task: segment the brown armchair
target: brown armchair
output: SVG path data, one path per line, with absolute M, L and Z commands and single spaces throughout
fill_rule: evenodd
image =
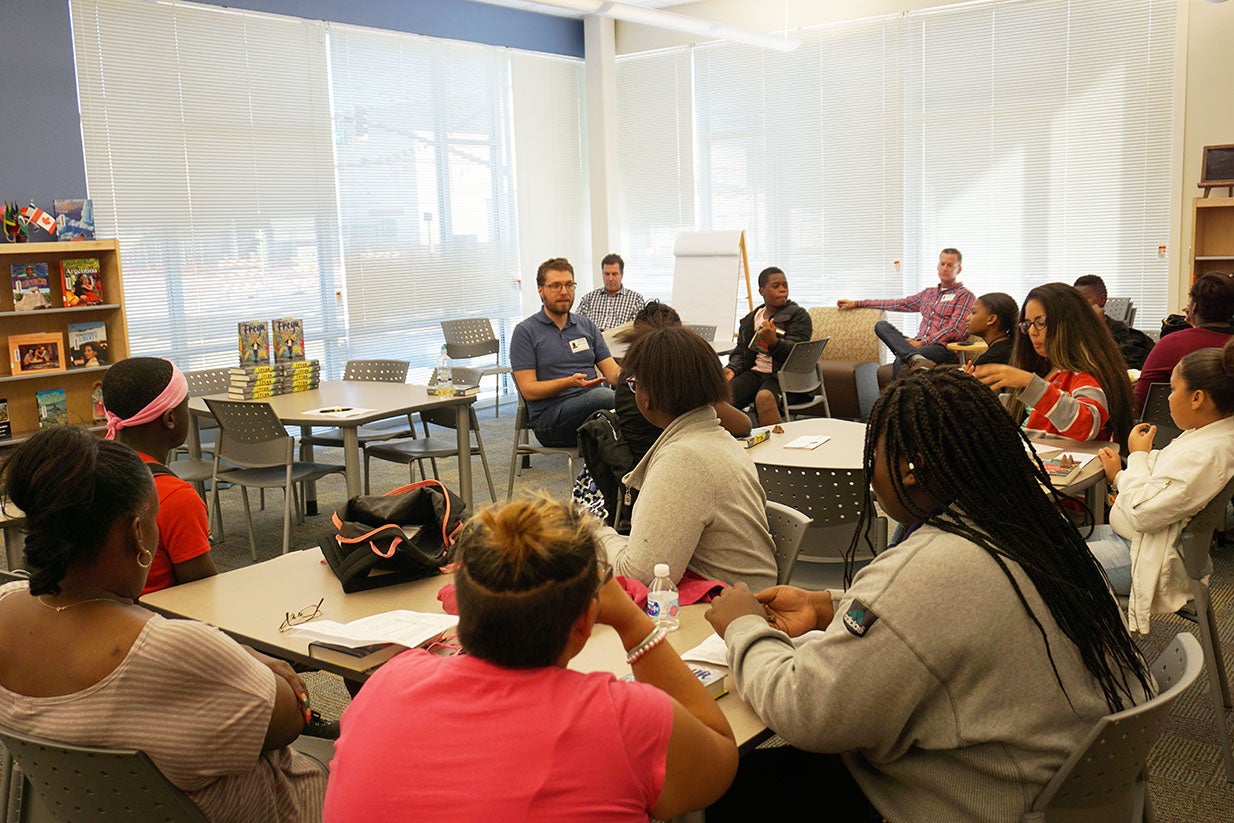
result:
M 874 332 L 874 325 L 887 316 L 882 309 L 864 308 L 841 311 L 834 307 L 817 307 L 808 309 L 813 325 L 812 339 L 830 337 L 830 341 L 824 350 L 820 362 L 832 417 L 860 420 L 866 419 L 879 393 L 878 371 L 882 354 L 882 346 Z

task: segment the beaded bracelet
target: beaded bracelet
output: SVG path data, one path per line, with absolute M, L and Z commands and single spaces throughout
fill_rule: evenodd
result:
M 657 627 L 646 637 L 632 649 L 628 653 L 627 660 L 627 664 L 631 665 L 642 657 L 655 647 L 664 641 L 668 635 L 667 629 Z

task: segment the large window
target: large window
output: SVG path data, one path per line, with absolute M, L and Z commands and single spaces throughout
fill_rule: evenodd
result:
M 1093 273 L 1103 275 L 1112 294 L 1134 298 L 1142 318 L 1166 313 L 1167 264 L 1156 252 L 1168 235 L 1175 4 L 1163 0 L 994 0 L 934 11 L 825 26 L 803 33 L 801 48 L 787 55 L 728 43 L 626 56 L 618 62 L 622 248 L 652 258 L 631 269 L 631 284 L 663 299 L 671 295 L 672 239 L 680 229 L 746 229 L 752 273 L 772 263 L 787 269 L 794 298 L 804 305 L 831 304 L 839 297 L 893 297 L 930 285 L 939 248 L 956 245 L 965 253 L 963 281 L 976 292 L 1007 291 L 1020 300 L 1033 284 Z
M 390 32 L 174 2 L 73 0 L 73 20 L 89 187 L 100 235 L 121 238 L 132 352 L 171 357 L 188 369 L 233 364 L 236 322 L 285 316 L 304 317 L 308 351 L 334 377 L 350 358 L 393 357 L 411 361 L 413 379 L 425 379 L 441 348 L 441 319 L 489 316 L 503 335 L 520 315 L 520 243 L 579 254 L 588 232 L 581 133 L 581 61 Z M 537 214 L 521 215 L 515 195 L 516 167 L 536 168 L 573 152 L 576 162 L 555 164 L 558 186 L 572 195 L 546 226 Z M 562 121 L 519 114 L 539 108 L 545 87 L 518 78 L 545 80 L 553 102 L 572 116 Z

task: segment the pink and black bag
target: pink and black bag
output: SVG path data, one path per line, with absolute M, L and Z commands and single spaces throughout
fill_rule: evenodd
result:
M 385 495 L 353 497 L 331 517 L 336 532 L 321 538 L 320 545 L 328 563 L 348 593 L 400 583 L 437 574 L 451 561 L 455 538 L 462 525 L 463 501 L 437 480 L 425 480 L 395 489 Z

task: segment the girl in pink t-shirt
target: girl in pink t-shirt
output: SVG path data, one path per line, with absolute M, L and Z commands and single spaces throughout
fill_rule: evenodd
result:
M 344 714 L 326 798 L 326 820 L 408 819 L 580 821 L 666 818 L 706 806 L 722 794 L 734 776 L 738 757 L 733 735 L 717 704 L 664 639 L 664 635 L 599 564 L 593 536 L 594 520 L 546 497 L 482 511 L 468 523 L 459 540 L 459 568 L 455 578 L 464 656 L 438 657 L 417 648 L 389 661 L 365 685 Z M 596 622 L 613 627 L 626 650 L 637 683 L 623 682 L 609 673 L 580 673 L 566 667 L 587 642 Z

